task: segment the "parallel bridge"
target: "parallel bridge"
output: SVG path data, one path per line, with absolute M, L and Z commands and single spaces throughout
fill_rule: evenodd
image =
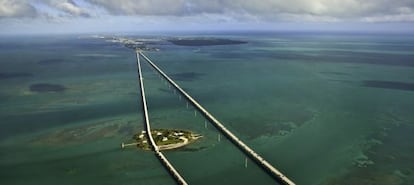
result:
M 146 132 L 154 151 L 165 166 L 180 184 L 186 184 L 186 183 L 180 174 L 179 174 L 158 149 L 150 133 L 150 126 L 148 118 L 148 113 L 146 105 L 144 88 L 142 78 L 142 74 L 140 64 L 140 56 L 142 56 L 149 65 L 153 68 L 167 81 L 199 111 L 214 126 L 252 160 L 256 162 L 261 168 L 274 177 L 276 181 L 282 184 L 287 185 L 294 185 L 296 184 L 284 175 L 272 165 L 243 142 L 214 117 L 193 98 L 186 92 L 174 81 L 169 77 L 156 65 L 147 57 L 141 51 L 137 50 L 137 64 L 139 69 L 139 73 L 141 92 L 142 95 L 146 126 Z

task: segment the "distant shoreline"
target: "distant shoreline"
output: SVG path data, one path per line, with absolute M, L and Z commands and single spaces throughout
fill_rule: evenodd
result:
M 224 45 L 232 45 L 245 44 L 249 42 L 244 41 L 233 40 L 227 39 L 219 39 L 215 38 L 203 39 L 205 38 L 198 39 L 192 38 L 190 39 L 173 39 L 167 40 L 170 42 L 174 44 L 174 45 L 185 46 L 205 46 Z

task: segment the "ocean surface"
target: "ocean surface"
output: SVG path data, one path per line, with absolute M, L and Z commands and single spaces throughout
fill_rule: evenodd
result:
M 240 33 L 129 35 L 124 37 L 147 40 L 149 46 L 160 50 L 143 52 L 230 130 L 296 183 L 300 185 L 414 185 L 414 35 L 354 33 Z M 86 35 L 58 35 L 54 36 L 0 36 L 0 185 L 94 184 L 105 185 L 166 185 L 175 183 L 153 153 L 136 148 L 120 149 L 120 143 L 132 141 L 132 136 L 144 129 L 136 65 L 136 57 L 134 51 L 119 44 Z M 170 88 L 149 66 L 143 63 L 143 74 L 152 128 L 176 128 L 189 130 L 204 135 L 202 139 L 181 149 L 164 152 L 169 160 L 190 184 L 202 185 L 213 184 L 263 185 L 277 183 L 266 173 L 223 136 Z M 167 38 L 219 38 L 246 41 L 246 44 L 207 46 L 180 46 L 169 43 Z

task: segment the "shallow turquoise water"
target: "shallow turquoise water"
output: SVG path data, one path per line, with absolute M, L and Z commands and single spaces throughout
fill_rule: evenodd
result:
M 194 47 L 175 46 L 170 44 L 159 45 L 161 51 L 145 53 L 167 73 L 174 77 L 178 74 L 192 72 L 196 74 L 176 81 L 239 137 L 298 184 L 414 184 L 414 145 L 410 142 L 413 136 L 408 131 L 413 130 L 414 91 L 388 88 L 377 88 L 364 86 L 364 81 L 370 80 L 414 83 L 414 37 L 405 35 L 331 34 L 298 33 L 274 33 L 270 34 L 222 34 L 213 36 L 238 39 L 248 41 L 245 45 Z M 0 126 L 0 184 L 175 184 L 152 153 L 135 149 L 119 150 L 119 144 L 129 140 L 133 133 L 143 129 L 142 118 L 139 103 L 135 56 L 132 51 L 104 40 L 80 38 L 72 36 L 61 36 L 53 38 L 7 38 L 0 42 L 0 74 L 30 73 L 30 76 L 16 76 L 0 79 Z M 191 105 L 187 110 L 185 101 L 179 99 L 148 66 L 144 66 L 144 76 L 151 120 L 153 128 L 180 128 L 192 130 L 205 136 L 202 140 L 181 150 L 165 152 L 167 156 L 190 184 L 273 184 L 274 180 L 249 160 L 248 167 L 244 167 L 245 156 L 223 137 L 218 141 L 218 132 L 209 125 L 205 128 L 204 119 L 195 113 Z M 30 92 L 29 85 L 37 83 L 61 84 L 67 88 L 64 92 L 52 93 L 42 93 Z M 49 59 L 53 62 L 41 62 Z

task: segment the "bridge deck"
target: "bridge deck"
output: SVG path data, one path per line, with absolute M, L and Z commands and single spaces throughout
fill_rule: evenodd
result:
M 168 160 L 163 154 L 163 153 L 159 151 L 158 147 L 155 142 L 151 134 L 151 129 L 149 119 L 147 106 L 145 94 L 144 86 L 141 67 L 139 56 L 139 53 L 137 53 L 137 64 L 139 76 L 139 81 L 140 85 L 141 95 L 143 107 L 142 107 L 144 112 L 145 126 L 147 138 L 149 138 L 152 149 L 155 153 L 158 158 L 164 166 L 166 168 L 167 168 L 170 173 L 175 179 L 178 184 L 187 185 L 186 181 L 184 179 Z
M 200 112 L 220 131 L 232 142 L 240 149 L 245 153 L 254 161 L 260 166 L 273 176 L 278 182 L 287 185 L 294 185 L 296 184 L 284 175 L 258 154 L 254 150 L 249 147 L 237 137 L 222 124 L 205 109 L 194 99 L 187 93 L 176 83 L 170 78 L 157 66 L 147 57 L 141 52 L 137 51 L 138 59 L 140 54 L 157 72 L 161 74 L 164 79 L 166 80 L 174 87 L 190 102 L 197 108 L 199 112 Z

